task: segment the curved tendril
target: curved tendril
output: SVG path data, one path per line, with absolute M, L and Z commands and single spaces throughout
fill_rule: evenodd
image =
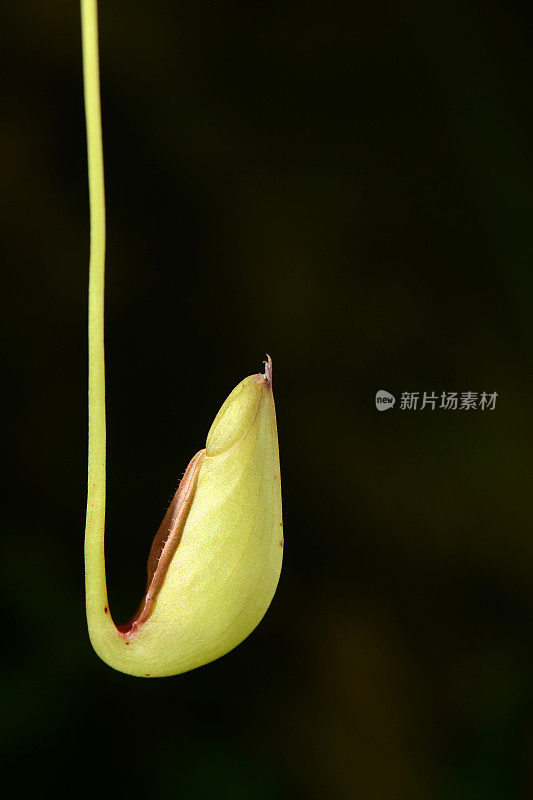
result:
M 275 592 L 281 568 L 283 543 L 279 462 L 275 411 L 272 390 L 272 361 L 268 355 L 264 373 L 247 377 L 233 390 L 219 411 L 208 434 L 206 445 L 191 461 L 157 533 L 150 552 L 146 593 L 135 615 L 124 625 L 115 626 L 110 612 L 107 593 L 104 546 L 106 487 L 106 439 L 104 333 L 105 203 L 99 77 L 97 0 L 81 0 L 84 87 L 87 135 L 90 214 L 89 332 L 89 431 L 88 488 L 85 547 L 86 600 L 89 635 L 96 652 L 109 665 L 128 674 L 145 677 L 175 675 L 221 657 L 247 637 L 263 617 Z

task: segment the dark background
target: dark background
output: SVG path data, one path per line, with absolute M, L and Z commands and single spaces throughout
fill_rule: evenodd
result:
M 113 785 L 122 796 L 156 798 L 459 800 L 530 798 L 533 791 L 532 641 L 533 587 L 530 416 L 532 381 L 530 362 L 533 233 L 532 9 L 526 2 L 238 2 L 106 0 L 100 10 L 103 113 L 107 193 L 108 564 L 111 605 L 118 622 L 130 617 L 143 591 L 148 547 L 184 467 L 203 442 L 214 415 L 233 386 L 272 354 L 281 453 L 286 547 L 281 582 L 267 617 L 247 641 L 223 659 L 180 677 L 144 681 L 113 672 L 92 653 L 85 627 L 82 560 L 86 470 L 86 303 L 89 238 L 78 3 L 16 0 L 0 9 L 2 109 L 0 162 L 2 173 L 2 489 L 2 751 L 17 777 L 21 796 L 73 797 L 88 788 L 105 797 Z M 375 411 L 374 394 L 380 387 L 393 391 L 498 391 L 495 411 Z

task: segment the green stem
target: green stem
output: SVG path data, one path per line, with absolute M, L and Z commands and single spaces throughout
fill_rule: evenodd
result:
M 105 359 L 104 354 L 104 284 L 105 262 L 105 202 L 99 71 L 97 0 L 81 0 L 81 13 L 84 85 L 87 139 L 90 210 L 90 261 L 88 327 L 89 365 L 88 387 L 89 415 L 88 489 L 85 546 L 85 559 L 88 625 L 92 641 L 109 636 L 109 626 L 114 627 L 108 607 L 106 583 L 104 549 L 106 485 Z

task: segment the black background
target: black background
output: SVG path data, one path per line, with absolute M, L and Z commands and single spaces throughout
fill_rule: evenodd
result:
M 112 613 L 120 622 L 131 616 L 143 589 L 148 546 L 189 458 L 201 447 L 219 405 L 242 376 L 259 371 L 266 351 L 273 356 L 284 496 L 285 560 L 278 592 L 264 621 L 245 643 L 219 661 L 176 678 L 144 681 L 113 672 L 93 654 L 85 629 L 82 556 L 86 471 L 86 301 L 88 253 L 88 205 L 78 4 L 17 0 L 0 10 L 2 78 L 2 393 L 4 492 L 2 507 L 2 748 L 24 794 L 70 798 L 85 790 L 151 798 L 361 798 L 365 800 L 500 800 L 532 797 L 533 559 L 530 444 L 533 215 L 532 17 L 530 4 L 514 2 L 234 2 L 107 0 L 100 8 L 102 92 L 108 221 L 106 317 L 108 420 L 108 572 Z M 390 391 L 497 391 L 495 411 L 375 411 L 374 395 L 381 387 Z

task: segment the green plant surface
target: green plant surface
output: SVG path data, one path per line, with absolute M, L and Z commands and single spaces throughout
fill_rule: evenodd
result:
M 110 666 L 129 675 L 152 677 L 178 674 L 205 664 L 227 653 L 251 633 L 265 613 L 275 593 L 282 565 L 283 542 L 280 475 L 276 419 L 272 388 L 272 363 L 269 356 L 263 374 L 252 375 L 239 383 L 222 406 L 209 431 L 206 447 L 192 459 L 156 536 L 148 562 L 148 582 L 143 602 L 128 624 L 117 627 L 113 621 L 107 595 L 104 544 L 106 484 L 106 438 L 104 334 L 105 200 L 99 80 L 97 0 L 81 0 L 83 56 L 91 222 L 89 297 L 89 433 L 88 492 L 85 545 L 86 601 L 89 635 L 95 651 Z

